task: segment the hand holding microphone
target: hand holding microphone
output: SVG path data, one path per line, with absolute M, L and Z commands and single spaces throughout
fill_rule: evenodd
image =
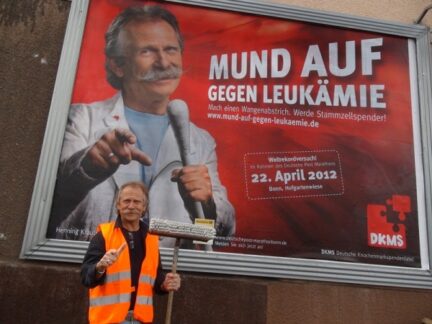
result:
M 192 165 L 191 157 L 190 144 L 189 114 L 187 104 L 181 100 L 172 100 L 168 106 L 168 115 L 176 138 L 179 146 L 182 162 L 184 166 L 182 169 L 174 170 L 172 176 L 172 180 L 178 182 L 180 193 L 184 199 L 193 200 L 195 212 L 195 217 L 200 218 L 205 218 L 201 202 L 205 203 L 212 199 L 212 186 L 210 176 L 207 167 L 204 165 Z
M 175 181 L 181 184 L 179 188 L 180 194 L 190 200 L 199 202 L 203 203 L 207 203 L 212 197 L 212 186 L 210 178 L 208 171 L 207 166 L 203 165 L 190 165 L 184 167 L 181 169 L 177 169 L 172 172 L 172 181 Z

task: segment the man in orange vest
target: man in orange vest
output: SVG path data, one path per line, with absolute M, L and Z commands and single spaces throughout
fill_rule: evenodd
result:
M 120 188 L 117 200 L 118 217 L 115 222 L 100 224 L 97 233 L 90 242 L 81 270 L 82 283 L 89 288 L 89 323 L 151 323 L 153 319 L 153 291 L 160 293 L 179 290 L 180 284 L 180 278 L 178 274 L 169 273 L 165 276 L 162 271 L 158 243 L 158 236 L 147 233 L 149 225 L 141 219 L 147 210 L 148 202 L 148 190 L 142 182 L 130 182 L 125 184 Z

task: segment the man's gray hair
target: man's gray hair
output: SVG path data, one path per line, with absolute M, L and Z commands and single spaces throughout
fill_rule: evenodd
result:
M 131 188 L 140 189 L 145 197 L 146 199 L 146 204 L 148 203 L 149 197 L 149 191 L 146 185 L 141 181 L 129 181 L 131 182 L 124 183 L 119 189 L 117 193 L 116 200 L 117 204 L 120 200 L 120 197 L 123 190 L 127 188 Z
M 143 6 L 139 7 L 128 7 L 117 16 L 112 22 L 105 35 L 105 55 L 106 57 L 105 68 L 107 75 L 107 81 L 116 89 L 122 89 L 122 82 L 121 78 L 117 77 L 111 69 L 109 65 L 109 59 L 113 59 L 116 64 L 120 67 L 125 64 L 125 58 L 121 44 L 119 42 L 119 36 L 120 32 L 125 26 L 127 24 L 132 21 L 145 22 L 162 20 L 166 22 L 172 27 L 176 34 L 181 51 L 183 51 L 183 40 L 176 17 L 169 11 L 159 6 Z
M 123 191 L 127 188 L 132 188 L 141 190 L 145 198 L 145 202 L 144 203 L 146 207 L 144 212 L 142 216 L 144 216 L 147 210 L 148 210 L 149 198 L 149 191 L 146 185 L 141 181 L 129 181 L 131 182 L 124 183 L 119 189 L 117 193 L 115 200 L 117 205 L 120 201 L 121 195 Z M 119 211 L 117 209 L 117 213 L 120 218 L 120 216 Z

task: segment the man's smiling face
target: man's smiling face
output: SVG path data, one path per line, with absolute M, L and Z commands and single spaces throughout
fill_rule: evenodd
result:
M 182 66 L 182 52 L 176 32 L 168 23 L 163 20 L 151 20 L 149 21 L 133 21 L 127 24 L 123 30 L 119 33 L 119 45 L 123 48 L 123 52 L 125 61 L 122 67 L 117 66 L 114 71 L 118 77 L 122 78 L 125 95 L 132 94 L 134 97 L 141 96 L 147 100 L 167 100 L 177 87 L 180 81 Z

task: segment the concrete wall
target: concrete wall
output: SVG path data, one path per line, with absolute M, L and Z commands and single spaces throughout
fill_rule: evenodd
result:
M 1 0 L 0 5 L 0 182 L 0 323 L 85 323 L 87 307 L 86 291 L 79 283 L 79 265 L 19 260 L 18 256 L 23 238 L 36 172 L 70 5 L 70 1 L 58 0 Z M 355 285 L 239 277 L 185 273 L 183 277 L 183 289 L 174 297 L 174 323 L 246 323 L 272 324 L 277 323 L 360 323 L 399 324 L 419 323 L 424 316 L 432 317 L 432 292 L 423 290 L 371 287 Z M 272 0 L 281 3 L 407 23 L 413 22 L 430 2 L 429 0 L 380 0 L 309 1 L 293 0 Z M 157 323 L 163 322 L 166 297 L 157 297 L 156 302 Z M 432 11 L 423 21 L 430 26 L 432 21 Z
M 362 0 L 278 0 L 267 0 L 266 2 L 278 3 L 285 4 L 319 10 L 334 12 L 351 15 L 370 18 L 402 23 L 412 24 L 420 15 L 425 7 L 432 4 L 430 0 Z M 432 24 L 432 12 L 429 12 L 421 23 L 430 27 Z

